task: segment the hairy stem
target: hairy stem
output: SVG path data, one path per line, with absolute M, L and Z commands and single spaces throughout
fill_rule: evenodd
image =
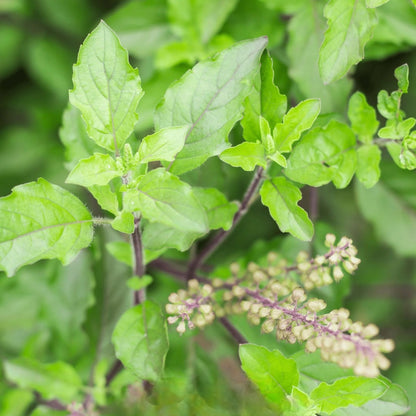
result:
M 187 278 L 188 280 L 192 279 L 195 273 L 206 259 L 211 255 L 228 236 L 232 231 L 241 219 L 247 212 L 257 192 L 263 178 L 264 169 L 262 167 L 258 167 L 251 182 L 248 187 L 238 210 L 234 216 L 232 225 L 230 229 L 226 231 L 223 229 L 216 233 L 195 258 L 190 262 L 187 273 Z
M 134 272 L 135 276 L 142 277 L 145 273 L 145 269 L 143 255 L 143 248 L 141 236 L 140 225 L 140 218 L 135 218 L 134 223 L 135 227 L 134 231 L 132 235 L 132 240 L 134 255 Z M 143 288 L 134 292 L 134 304 L 136 305 L 142 303 L 146 297 L 145 288 Z

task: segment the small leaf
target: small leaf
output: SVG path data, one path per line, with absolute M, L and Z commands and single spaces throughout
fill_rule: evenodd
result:
M 112 241 L 114 242 L 106 243 L 106 247 L 110 254 L 119 261 L 133 268 L 133 261 L 132 248 L 130 244 L 124 241 Z
M 82 382 L 78 374 L 73 367 L 66 363 L 60 361 L 48 364 L 44 364 L 29 358 L 21 357 L 16 359 L 4 362 L 4 368 L 7 379 L 22 388 L 32 389 L 38 391 L 44 399 L 48 400 L 57 399 L 67 403 L 77 399 L 82 387 Z
M 262 394 L 267 400 L 275 405 L 279 410 L 290 409 L 290 403 L 287 397 L 291 392 L 293 387 L 298 385 L 299 376 L 295 361 L 287 358 L 278 350 L 270 351 L 264 347 L 252 344 L 244 344 L 239 346 L 239 354 L 243 369 L 252 382 L 256 384 Z
M 151 135 L 145 137 L 142 141 L 138 150 L 141 163 L 145 163 L 162 160 L 167 161 L 173 161 L 177 153 L 183 148 L 187 132 L 189 130 L 189 126 L 183 126 L 181 127 L 170 127 L 162 129 Z
M 97 185 L 89 186 L 88 189 L 93 196 L 97 201 L 101 208 L 115 215 L 118 215 L 119 209 L 119 204 L 117 196 L 112 190 L 109 184 L 102 186 Z
M 294 149 L 289 157 L 285 173 L 291 180 L 313 186 L 322 186 L 332 180 L 337 188 L 343 188 L 347 186 L 351 180 L 355 171 L 356 165 L 355 136 L 350 128 L 344 124 L 334 120 L 325 127 L 319 127 L 312 130 L 305 135 L 301 141 Z
M 409 134 L 410 130 L 413 128 L 416 123 L 416 118 L 410 117 L 404 120 L 400 121 L 393 120 L 393 122 L 389 121 L 386 123 L 386 127 L 381 128 L 378 133 L 379 137 L 383 138 L 392 139 L 402 139 Z
M 80 49 L 77 63 L 74 67 L 73 80 L 74 88 L 70 93 L 70 102 L 80 110 L 87 127 L 88 134 L 97 144 L 111 151 L 116 151 L 122 147 L 133 130 L 138 118 L 136 111 L 139 101 L 143 94 L 141 87 L 140 79 L 137 69 L 134 69 L 129 65 L 127 51 L 121 46 L 116 34 L 102 21 L 87 37 Z
M 129 279 L 127 282 L 128 287 L 136 291 L 141 290 L 141 289 L 146 287 L 151 284 L 153 280 L 152 276 L 148 275 L 144 275 L 140 277 L 136 276 L 135 276 Z
M 351 127 L 354 132 L 363 143 L 367 144 L 371 143 L 379 125 L 374 108 L 368 104 L 365 95 L 358 91 L 352 95 L 349 101 L 348 108 L 348 116 L 351 122 Z
M 363 183 L 366 188 L 370 188 L 374 186 L 378 181 L 380 177 L 380 169 L 379 165 L 381 160 L 381 152 L 377 145 L 368 144 L 360 147 L 357 151 L 357 169 L 356 173 L 357 177 L 361 183 Z
M 251 142 L 243 142 L 243 143 L 223 151 L 220 156 L 221 160 L 230 165 L 236 167 L 240 167 L 246 171 L 252 171 L 258 166 L 266 167 L 266 157 L 264 147 L 262 144 Z
M 275 162 L 279 165 L 285 168 L 287 167 L 287 162 L 285 157 L 278 151 L 277 151 L 272 154 L 268 155 L 267 158 L 272 160 Z
M 302 132 L 310 128 L 319 114 L 320 110 L 320 100 L 316 99 L 308 99 L 300 103 L 295 107 L 291 108 L 288 113 L 284 117 L 282 123 L 277 124 L 273 133 L 276 147 L 277 150 L 282 153 L 291 151 L 293 143 L 300 139 Z
M 409 69 L 408 64 L 404 64 L 395 69 L 394 74 L 394 75 L 398 82 L 398 87 L 401 92 L 406 93 L 408 92 L 409 82 Z
M 205 211 L 193 194 L 190 186 L 162 168 L 149 171 L 140 181 L 137 188 L 138 192 L 134 192 L 133 198 L 126 204 L 125 209 L 131 211 L 140 211 L 143 217 L 153 222 L 159 222 L 168 226 L 185 231 L 200 233 L 204 233 L 207 231 L 208 223 Z
M 165 359 L 168 349 L 168 343 L 166 322 L 158 305 L 146 299 L 145 302 L 126 311 L 119 320 L 113 332 L 112 341 L 114 345 L 117 358 L 122 362 L 124 366 L 134 373 L 139 379 L 155 382 L 161 377 L 163 371 Z
M 225 230 L 229 230 L 233 223 L 234 214 L 238 211 L 238 206 L 236 203 L 228 201 L 224 194 L 223 194 L 215 188 L 193 188 L 194 195 L 195 195 L 206 211 L 208 219 L 209 228 L 210 230 L 222 228 Z
M 270 180 L 266 180 L 263 184 L 260 190 L 260 194 L 262 203 L 269 208 L 270 213 L 282 232 L 288 232 L 297 238 L 306 241 L 310 241 L 313 235 L 313 225 L 305 211 L 296 204 L 302 197 L 301 191 L 295 185 L 288 181 L 283 177 L 278 177 Z
M 346 407 L 351 404 L 359 407 L 371 400 L 378 398 L 384 394 L 388 387 L 384 382 L 378 379 L 354 376 L 338 379 L 332 384 L 322 383 L 311 392 L 310 396 L 316 403 L 321 405 L 322 411 L 330 414 L 339 408 Z
M 40 178 L 37 182 L 32 182 L 14 187 L 10 195 L 0 198 L 0 269 L 5 271 L 11 277 L 22 265 L 31 264 L 42 259 L 58 258 L 64 264 L 68 264 L 81 249 L 89 245 L 93 236 L 92 217 L 81 201 L 69 192 Z
M 398 107 L 398 103 L 399 95 L 395 94 L 389 95 L 386 90 L 381 90 L 377 96 L 377 108 L 381 115 L 387 119 L 395 119 Z
M 185 146 L 178 154 L 170 170 L 174 173 L 180 174 L 198 167 L 210 157 L 219 154 L 228 147 L 228 135 L 235 123 L 241 117 L 243 101 L 249 93 L 255 76 L 258 70 L 260 56 L 267 43 L 267 39 L 263 37 L 238 43 L 207 61 L 199 63 L 168 89 L 163 100 L 156 110 L 155 123 L 157 129 L 173 126 L 184 125 L 192 123 L 186 138 Z
M 94 155 L 86 159 L 83 159 L 78 162 L 69 174 L 66 180 L 66 183 L 78 184 L 86 187 L 96 185 L 105 185 L 113 178 L 122 176 L 123 172 L 120 172 L 117 167 L 116 162 L 110 155 L 106 154 L 95 153 Z
M 134 233 L 134 217 L 132 213 L 124 211 L 120 213 L 112 220 L 111 224 L 112 228 L 123 233 L 130 234 Z
M 351 67 L 363 59 L 364 55 L 364 46 L 370 39 L 374 28 L 377 22 L 375 11 L 366 7 L 365 0 L 330 0 L 326 5 L 324 9 L 324 15 L 328 22 L 328 28 L 325 34 L 324 41 L 321 47 L 319 57 L 319 67 L 321 76 L 325 84 L 330 83 L 343 77 Z

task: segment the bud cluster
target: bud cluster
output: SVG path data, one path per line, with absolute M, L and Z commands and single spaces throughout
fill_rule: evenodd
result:
M 343 237 L 335 246 L 335 236 L 328 234 L 325 242 L 329 250 L 326 254 L 311 259 L 304 252 L 299 253 L 296 265 L 290 266 L 275 253 L 269 253 L 266 266 L 260 266 L 252 262 L 243 270 L 236 262 L 230 265 L 231 278 L 225 280 L 214 277 L 211 284 L 201 283 L 195 279 L 188 281 L 188 290 L 181 290 L 170 295 L 166 310 L 170 316 L 167 321 L 171 324 L 178 322 L 177 331 L 181 334 L 186 331 L 186 326 L 190 329 L 197 327 L 202 328 L 206 325 L 212 323 L 215 318 L 233 314 L 246 314 L 249 321 L 255 325 L 261 325 L 262 332 L 269 333 L 274 332 L 277 338 L 291 343 L 306 342 L 305 350 L 311 352 L 320 349 L 323 360 L 335 362 L 346 368 L 353 368 L 356 374 L 373 377 L 379 374 L 379 369 L 387 369 L 390 363 L 381 353 L 390 352 L 394 347 L 393 340 L 377 340 L 371 339 L 378 334 L 378 328 L 372 324 L 365 326 L 360 322 L 354 322 L 350 319 L 348 310 L 343 308 L 323 314 L 326 304 L 322 299 L 308 297 L 308 291 L 312 288 L 337 281 L 343 276 L 342 265 L 346 272 L 351 273 L 355 271 L 360 261 L 356 256 L 357 252 L 350 239 Z

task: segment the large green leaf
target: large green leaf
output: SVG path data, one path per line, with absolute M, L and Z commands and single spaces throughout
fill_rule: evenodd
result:
M 366 7 L 365 0 L 330 0 L 326 5 L 324 9 L 324 14 L 328 22 L 328 28 L 325 34 L 324 41 L 320 50 L 319 61 L 320 74 L 325 84 L 339 79 L 344 76 L 351 67 L 364 58 L 364 46 L 371 37 L 373 29 L 377 22 L 375 11 Z
M 357 151 L 357 168 L 356 175 L 359 181 L 364 184 L 365 188 L 370 188 L 375 185 L 378 181 L 380 177 L 380 168 L 379 166 L 381 158 L 381 152 L 377 145 L 368 144 L 360 147 Z
M 308 216 L 305 210 L 304 210 L 296 204 L 302 197 L 301 191 L 294 184 L 282 177 L 277 177 L 270 180 L 266 180 L 263 184 L 260 190 L 262 204 L 268 207 L 271 215 L 278 225 L 281 231 L 290 233 L 294 236 L 305 241 L 310 241 L 313 235 L 313 225 Z
M 70 102 L 80 110 L 87 127 L 88 134 L 97 144 L 111 151 L 116 151 L 122 147 L 133 130 L 138 118 L 136 109 L 140 99 L 143 94 L 138 71 L 130 66 L 126 50 L 122 47 L 116 35 L 102 20 L 97 27 L 86 39 L 80 49 L 77 63 L 74 67 L 73 80 L 74 88 L 70 93 Z
M 80 250 L 90 244 L 93 234 L 92 217 L 81 201 L 69 192 L 40 178 L 37 182 L 32 182 L 15 187 L 10 195 L 0 198 L 0 269 L 5 271 L 9 276 L 14 274 L 16 270 L 24 265 L 33 263 L 41 259 L 48 259 L 57 258 L 65 264 L 69 263 Z
M 144 218 L 152 222 L 158 222 L 183 231 L 202 233 L 206 232 L 208 228 L 208 222 L 204 209 L 193 194 L 190 186 L 162 168 L 158 168 L 147 173 L 139 182 L 137 190 L 132 190 L 127 201 L 125 200 L 125 209 L 132 211 L 136 210 L 141 212 Z
M 66 363 L 62 362 L 56 362 L 48 364 L 44 364 L 28 358 L 21 357 L 16 359 L 4 362 L 4 368 L 7 379 L 23 388 L 28 388 L 38 391 L 44 399 L 59 399 L 66 403 L 76 399 L 82 386 L 82 382 L 78 374 L 73 367 Z
M 322 186 L 332 180 L 337 188 L 343 188 L 347 186 L 351 180 L 356 168 L 356 152 L 354 147 L 356 143 L 355 136 L 350 128 L 344 124 L 333 120 L 325 127 L 319 127 L 308 132 L 293 150 L 288 160 L 285 172 L 288 177 L 295 181 L 313 186 Z
M 166 323 L 159 306 L 152 302 L 147 300 L 142 304 L 135 306 L 124 313 L 118 322 L 114 331 L 112 339 L 116 352 L 116 356 L 120 359 L 124 366 L 133 372 L 138 378 L 154 382 L 158 380 L 162 374 L 164 366 L 165 357 L 168 350 L 168 343 Z
M 290 403 L 287 397 L 292 392 L 292 387 L 298 385 L 299 377 L 295 361 L 287 358 L 278 350 L 271 351 L 264 347 L 252 344 L 244 344 L 239 346 L 239 354 L 242 364 L 242 368 L 253 383 L 255 383 L 264 397 L 278 408 L 282 410 L 290 408 Z
M 219 154 L 229 146 L 227 138 L 230 131 L 242 113 L 242 103 L 250 91 L 251 85 L 258 70 L 260 56 L 267 43 L 267 39 L 263 37 L 238 43 L 207 61 L 198 64 L 170 87 L 167 91 L 155 114 L 155 124 L 157 129 L 173 126 L 191 124 L 184 148 L 177 156 L 171 167 L 171 172 L 179 174 L 191 170 L 197 167 L 210 157 Z
M 366 403 L 371 400 L 378 398 L 384 394 L 389 387 L 382 381 L 376 378 L 372 378 L 353 376 L 342 378 L 336 381 L 332 384 L 322 383 L 310 393 L 311 399 L 321 406 L 321 410 L 331 415 L 337 408 L 346 407 L 352 404 L 358 407 Z

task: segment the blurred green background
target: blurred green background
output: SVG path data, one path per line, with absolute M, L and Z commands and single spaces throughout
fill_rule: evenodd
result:
M 321 97 L 323 113 L 336 113 L 341 120 L 346 118 L 348 96 L 355 90 L 363 91 L 374 106 L 378 90 L 395 90 L 394 69 L 407 61 L 410 67 L 410 91 L 403 101 L 403 108 L 410 117 L 416 114 L 416 9 L 409 0 L 392 0 L 377 10 L 379 22 L 365 50 L 365 58 L 348 77 L 326 87 L 320 81 L 317 66 L 318 51 L 326 25 L 322 15 L 323 1 L 244 0 L 196 1 L 198 12 L 192 10 L 190 1 L 172 0 L 0 0 L 0 195 L 7 195 L 13 186 L 43 177 L 62 186 L 72 157 L 59 140 L 59 132 L 71 85 L 72 64 L 76 61 L 77 50 L 85 37 L 102 18 L 116 31 L 131 57 L 131 63 L 139 68 L 146 94 L 139 107 L 140 120 L 136 130 L 138 138 L 152 129 L 153 110 L 168 86 L 196 62 L 240 40 L 265 35 L 269 36 L 269 47 L 275 63 L 276 82 L 293 104 L 304 98 Z M 317 224 L 313 250 L 320 248 L 326 232 L 352 237 L 363 263 L 354 277 L 324 293 L 331 307 L 347 305 L 354 319 L 377 324 L 381 329 L 381 336 L 395 339 L 397 346 L 387 376 L 407 389 L 413 405 L 409 415 L 416 415 L 416 323 L 416 182 L 414 172 L 401 171 L 386 156 L 382 164 L 382 181 L 368 192 L 355 183 L 341 191 L 329 186 L 318 189 L 318 206 L 313 206 L 312 190 L 305 188 L 303 205 L 309 212 L 314 211 Z M 128 272 L 111 259 L 107 260 L 110 289 L 100 287 L 93 257 L 104 249 L 95 245 L 66 270 L 54 261 L 24 268 L 13 280 L 0 275 L 0 357 L 6 358 L 21 355 L 46 360 L 67 360 L 86 374 L 96 346 L 86 341 L 86 333 L 103 310 L 97 304 L 97 299 L 105 301 L 113 283 L 118 291 L 111 300 L 114 314 L 103 327 L 109 334 L 117 317 L 128 305 L 127 293 L 113 277 L 128 278 Z M 305 245 L 289 238 L 281 236 L 264 207 L 254 205 L 222 250 L 210 259 L 213 264 L 220 265 L 247 255 L 247 247 L 260 240 L 274 242 L 258 244 L 254 254 L 276 246 L 289 257 Z M 217 159 L 210 159 L 200 170 L 186 174 L 184 179 L 193 184 L 218 187 L 231 199 L 240 199 L 249 177 L 235 169 L 221 165 Z M 0 382 L 0 416 L 24 415 L 8 408 L 11 400 L 17 401 L 7 384 Z M 151 289 L 151 295 L 163 302 L 168 292 L 177 286 L 161 278 Z M 241 330 L 254 335 L 249 340 L 262 342 L 257 330 L 239 323 Z M 234 144 L 242 139 L 237 126 L 230 139 Z M 199 368 L 206 376 L 205 357 L 199 353 Z M 91 350 L 84 354 L 87 344 Z

